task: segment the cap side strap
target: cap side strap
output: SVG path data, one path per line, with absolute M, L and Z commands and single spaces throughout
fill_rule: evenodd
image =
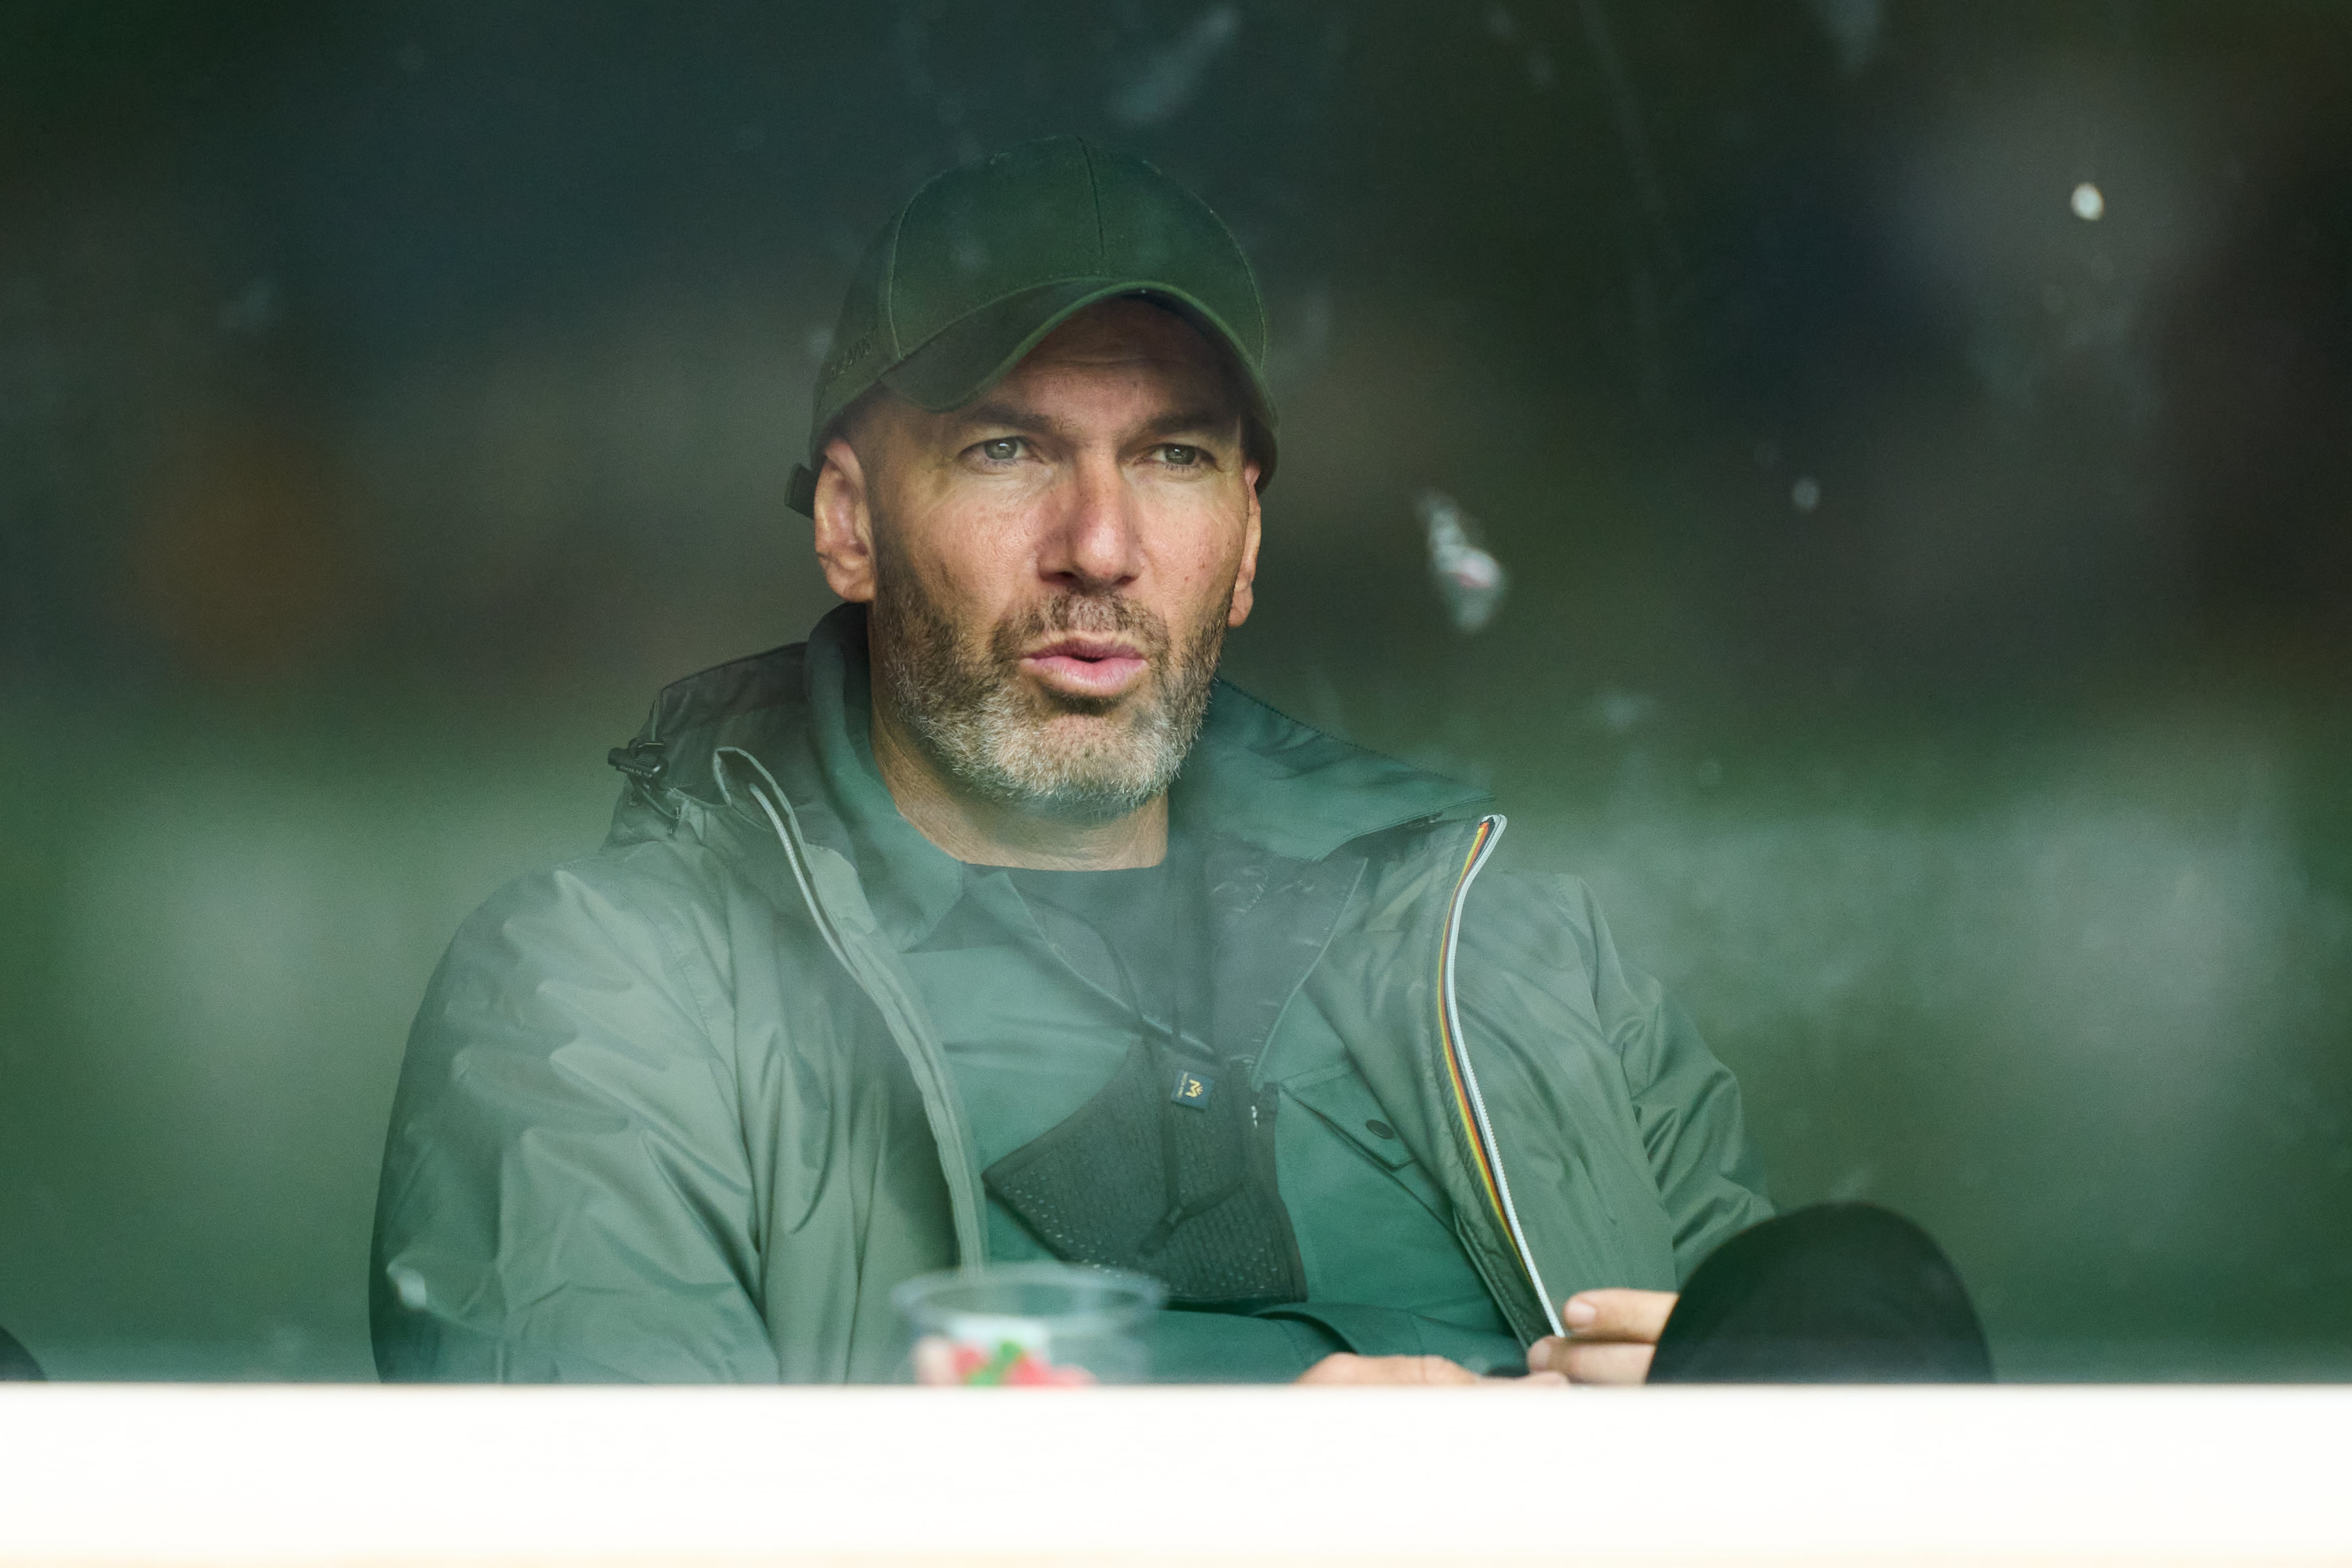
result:
M 805 464 L 799 464 L 794 467 L 789 481 L 786 495 L 786 504 L 792 510 L 813 519 L 815 501 L 816 474 Z

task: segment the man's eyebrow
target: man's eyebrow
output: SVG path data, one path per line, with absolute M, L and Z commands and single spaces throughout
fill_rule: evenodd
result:
M 992 401 L 978 404 L 961 412 L 955 420 L 959 427 L 998 426 L 1059 433 L 1057 423 L 1035 410 L 1003 402 Z
M 992 426 L 1064 436 L 1069 434 L 1068 426 L 1039 411 L 999 400 L 978 404 L 962 412 L 956 420 L 960 428 Z M 1148 422 L 1139 433 L 1148 438 L 1179 434 L 1229 433 L 1241 423 L 1239 411 L 1205 406 L 1176 410 Z
M 1142 434 L 1152 437 L 1210 433 L 1226 435 L 1237 432 L 1242 418 L 1237 410 L 1203 407 L 1175 411 L 1150 422 L 1144 426 Z

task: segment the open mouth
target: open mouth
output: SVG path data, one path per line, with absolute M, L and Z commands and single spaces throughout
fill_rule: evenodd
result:
M 1023 657 L 1022 666 L 1050 686 L 1076 694 L 1098 697 L 1118 696 L 1140 678 L 1148 662 L 1132 646 L 1116 640 L 1075 637 L 1059 639 Z

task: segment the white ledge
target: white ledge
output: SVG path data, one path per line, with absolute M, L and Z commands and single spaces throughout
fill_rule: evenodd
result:
M 992 1391 L 760 1389 L 467 1389 L 16 1385 L 0 1388 L 0 1563 L 1394 1563 L 1591 1562 L 2352 1562 L 2352 1390 L 2291 1388 Z

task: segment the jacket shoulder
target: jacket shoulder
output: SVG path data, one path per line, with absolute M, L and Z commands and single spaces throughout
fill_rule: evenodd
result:
M 627 983 L 676 991 L 707 1027 L 716 1022 L 732 991 L 731 950 L 726 936 L 726 871 L 714 855 L 667 839 L 648 839 L 609 845 L 588 855 L 515 878 L 492 893 L 457 927 L 436 977 L 436 992 L 463 978 L 470 990 L 524 994 L 555 982 Z
M 1491 929 L 1558 948 L 1570 948 L 1589 969 L 1606 933 L 1606 923 L 1585 879 L 1574 874 L 1510 870 L 1491 873 L 1478 884 L 1473 906 L 1482 903 L 1499 919 L 1480 922 Z

